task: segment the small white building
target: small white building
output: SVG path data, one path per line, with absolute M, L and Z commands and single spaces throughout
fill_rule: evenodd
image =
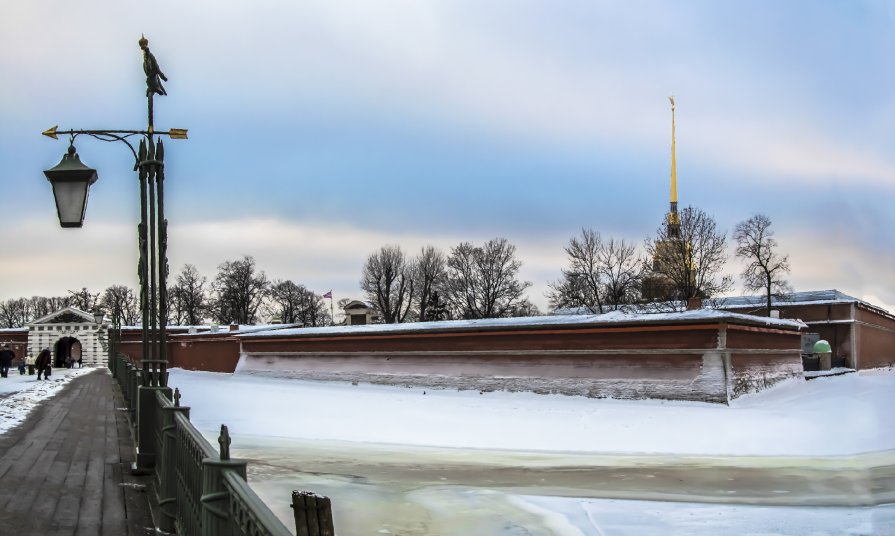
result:
M 379 318 L 372 304 L 363 301 L 353 300 L 344 306 L 345 325 L 365 325 L 379 322 Z
M 74 362 L 81 359 L 83 365 L 105 363 L 107 359 L 108 343 L 108 325 L 96 322 L 94 315 L 73 307 L 67 307 L 26 324 L 28 332 L 28 341 L 25 355 L 37 356 L 42 349 L 49 348 L 53 357 L 52 364 L 56 367 L 62 367 L 70 356 Z

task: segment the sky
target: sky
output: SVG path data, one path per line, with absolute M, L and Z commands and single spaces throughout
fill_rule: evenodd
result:
M 790 255 L 794 290 L 837 289 L 895 312 L 895 1 L 822 1 L 540 2 L 521 0 L 274 1 L 146 2 L 32 0 L 6 6 L 0 28 L 0 197 L 4 206 L 0 248 L 0 299 L 59 294 L 84 287 L 98 292 L 114 283 L 136 287 L 138 193 L 131 152 L 123 145 L 79 137 L 75 144 L 83 162 L 98 170 L 82 230 L 60 229 L 45 171 L 58 163 L 68 144 L 39 135 L 47 129 L 145 129 L 145 80 L 138 40 L 144 33 L 165 75 L 168 95 L 155 98 L 156 129 L 188 128 L 190 139 L 166 141 L 166 216 L 169 221 L 169 264 L 174 275 L 188 262 L 212 280 L 220 263 L 250 254 L 271 279 L 289 279 L 335 298 L 364 298 L 358 284 L 364 259 L 381 246 L 394 243 L 412 255 L 428 243 L 447 251 L 464 240 L 479 244 L 500 236 L 516 245 L 532 303 L 547 311 L 547 282 L 557 280 L 565 263 L 564 245 L 585 227 L 639 244 L 656 232 L 668 207 L 671 134 L 670 94 L 675 96 L 678 193 L 680 206 L 694 205 L 713 215 L 729 237 L 735 224 L 759 212 L 771 217 L 781 251 Z M 727 271 L 735 276 L 743 269 L 731 246 Z

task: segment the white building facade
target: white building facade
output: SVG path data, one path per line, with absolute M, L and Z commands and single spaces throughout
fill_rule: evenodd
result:
M 42 349 L 48 348 L 52 355 L 52 364 L 56 367 L 64 367 L 67 361 L 78 362 L 80 358 L 82 365 L 95 364 L 105 364 L 107 358 L 108 340 L 108 325 L 96 322 L 94 315 L 73 307 L 67 307 L 63 309 L 37 319 L 26 325 L 28 332 L 28 343 L 25 355 L 37 356 Z

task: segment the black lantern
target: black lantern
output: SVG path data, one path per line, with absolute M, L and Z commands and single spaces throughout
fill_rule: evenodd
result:
M 89 188 L 97 179 L 96 170 L 88 167 L 81 162 L 72 144 L 58 165 L 44 172 L 47 178 L 51 182 L 61 228 L 82 228 L 87 202 Z

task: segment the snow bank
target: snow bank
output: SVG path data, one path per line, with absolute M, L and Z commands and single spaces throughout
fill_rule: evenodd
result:
M 844 455 L 895 449 L 895 420 L 890 409 L 895 403 L 895 372 L 859 373 L 804 381 L 791 379 L 768 391 L 739 398 L 729 406 L 705 403 L 648 400 L 626 401 L 525 393 L 458 391 L 281 379 L 171 369 L 170 385 L 181 389 L 183 405 L 192 407 L 191 418 L 199 429 L 212 434 L 226 423 L 237 444 L 241 435 L 456 448 L 602 453 L 750 456 L 798 455 L 811 456 Z
M 36 375 L 20 375 L 15 367 L 11 369 L 7 378 L 0 378 L 0 434 L 4 433 L 22 422 L 41 402 L 54 396 L 73 378 L 96 370 L 97 369 L 88 367 L 74 369 L 54 368 L 49 380 L 37 381 Z

